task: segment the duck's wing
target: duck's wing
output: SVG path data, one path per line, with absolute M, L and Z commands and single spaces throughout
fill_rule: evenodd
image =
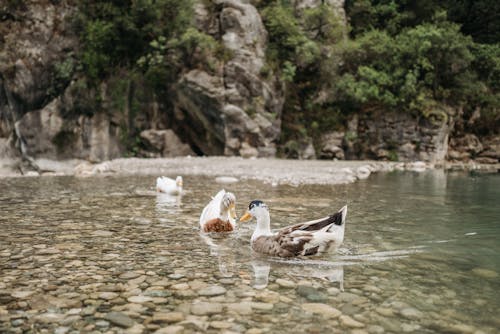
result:
M 280 249 L 285 250 L 286 256 L 310 255 L 314 255 L 325 251 L 332 246 L 338 247 L 343 242 L 343 225 L 345 221 L 346 207 L 344 207 L 335 214 L 319 219 L 286 227 L 278 231 L 274 238 L 275 242 L 279 245 Z M 340 232 L 338 228 L 342 229 Z
M 156 183 L 157 190 L 163 192 L 168 193 L 176 189 L 176 181 L 170 178 L 163 176 L 162 177 L 158 177 Z
M 205 207 L 202 212 L 200 216 L 200 221 L 199 219 L 200 226 L 202 226 L 208 221 L 212 219 L 218 218 L 220 214 L 220 204 L 225 193 L 226 193 L 224 189 L 220 190 Z
M 345 220 L 346 210 L 346 206 L 345 206 L 337 212 L 332 215 L 302 223 L 300 223 L 283 228 L 278 232 L 287 233 L 291 233 L 295 231 L 308 231 L 310 232 L 319 231 L 326 228 L 324 227 L 335 225 L 339 226 L 343 226 Z M 324 231 L 327 231 L 331 228 L 328 228 Z

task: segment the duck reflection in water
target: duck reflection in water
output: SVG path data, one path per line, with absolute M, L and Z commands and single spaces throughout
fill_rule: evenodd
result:
M 172 195 L 164 193 L 158 192 L 156 194 L 156 211 L 159 213 L 169 213 L 167 214 L 177 213 L 180 208 L 182 204 L 182 194 L 176 195 Z
M 344 271 L 342 263 L 324 261 L 304 260 L 291 260 L 258 258 L 251 261 L 251 265 L 253 270 L 254 275 L 252 285 L 256 289 L 263 289 L 267 287 L 269 280 L 269 276 L 272 266 L 275 272 L 285 273 L 289 276 L 293 276 L 301 278 L 319 278 L 333 283 L 338 281 L 340 290 L 344 292 L 343 280 L 344 282 Z
M 232 233 L 212 233 L 208 234 L 201 231 L 199 234 L 202 240 L 209 246 L 210 256 L 218 257 L 217 258 L 220 275 L 224 277 L 230 277 L 234 274 L 238 272 L 236 258 L 235 250 L 237 246 L 234 237 L 230 235 Z

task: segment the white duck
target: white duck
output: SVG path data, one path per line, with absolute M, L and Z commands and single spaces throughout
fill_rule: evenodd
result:
M 170 178 L 163 176 L 157 178 L 156 183 L 156 188 L 158 192 L 160 192 L 172 195 L 177 195 L 181 193 L 182 191 L 183 185 L 183 181 L 182 176 L 176 176 L 178 177 L 174 180 Z
M 227 192 L 223 189 L 218 192 L 202 211 L 199 222 L 201 231 L 206 232 L 230 232 L 234 230 L 236 225 L 235 220 L 236 216 L 235 207 L 235 203 L 236 199 L 233 193 Z
M 259 200 L 254 200 L 249 204 L 249 208 L 245 215 L 240 218 L 240 221 L 247 221 L 254 217 L 256 218 L 257 222 L 256 228 L 251 239 L 251 245 L 253 250 L 259 253 L 263 253 L 268 255 L 284 257 L 293 257 L 303 255 L 316 255 L 331 250 L 335 250 L 343 243 L 345 225 L 347 210 L 347 205 L 332 215 L 319 219 L 293 225 L 280 229 L 276 232 L 271 232 L 270 225 L 270 217 L 269 210 L 266 204 Z

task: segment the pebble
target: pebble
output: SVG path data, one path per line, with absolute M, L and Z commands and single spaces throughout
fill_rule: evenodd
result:
M 383 316 L 388 317 L 394 316 L 394 313 L 392 309 L 390 308 L 379 307 L 375 309 L 376 310 L 374 311 Z
M 342 313 L 342 312 L 335 308 L 329 305 L 320 303 L 306 303 L 302 304 L 302 309 L 308 312 L 313 313 L 317 313 L 322 315 L 328 318 L 338 318 Z
M 251 305 L 252 309 L 255 309 L 263 311 L 268 311 L 273 309 L 274 305 L 275 304 L 260 302 L 252 302 Z
M 199 290 L 198 293 L 201 296 L 214 296 L 221 295 L 225 294 L 227 290 L 224 287 L 216 285 L 214 285 Z
M 99 294 L 99 298 L 101 299 L 110 300 L 117 298 L 119 295 L 117 293 L 111 292 L 103 292 Z
M 165 313 L 161 312 L 158 312 L 153 314 L 152 321 L 155 322 L 164 322 L 171 323 L 183 321 L 185 318 L 183 313 L 179 312 L 169 312 Z
M 198 303 L 196 303 L 191 306 L 191 313 L 195 315 L 209 315 L 214 314 L 221 313 L 223 309 L 222 305 L 218 303 L 202 302 Z
M 252 308 L 252 304 L 249 302 L 243 302 L 239 303 L 232 303 L 227 305 L 227 310 L 231 312 L 231 311 L 241 315 L 248 315 L 253 313 Z
M 474 274 L 480 277 L 490 279 L 496 278 L 498 277 L 498 273 L 495 271 L 489 269 L 481 268 L 476 268 L 472 269 L 472 271 Z
M 345 327 L 354 328 L 362 328 L 366 326 L 364 324 L 360 322 L 355 320 L 349 316 L 347 315 L 341 315 L 339 318 L 341 325 Z
M 183 333 L 184 331 L 184 327 L 179 325 L 174 325 L 159 329 L 153 333 L 157 334 L 176 334 Z
M 292 289 L 297 287 L 296 283 L 292 281 L 279 278 L 280 279 L 276 279 L 276 284 L 277 284 L 281 287 L 286 288 L 290 288 Z
M 133 296 L 128 298 L 127 300 L 131 303 L 136 303 L 140 304 L 153 301 L 153 298 L 146 296 L 141 295 L 137 296 Z
M 34 294 L 35 292 L 36 291 L 24 290 L 18 290 L 20 291 L 15 291 L 11 293 L 11 296 L 15 298 L 22 299 L 26 298 Z
M 422 318 L 422 312 L 414 308 L 410 308 L 405 308 L 400 311 L 400 314 L 404 317 L 411 320 L 417 320 L 421 318 Z
M 297 294 L 301 296 L 306 298 L 308 300 L 314 302 L 324 302 L 328 300 L 328 296 L 325 294 L 319 291 L 315 288 L 310 286 L 303 285 L 299 285 L 297 289 Z
M 185 277 L 185 275 L 177 273 L 172 274 L 168 275 L 168 278 L 175 280 L 177 280 L 181 279 Z
M 221 321 L 214 321 L 210 322 L 210 327 L 217 329 L 227 329 L 231 327 L 232 327 L 233 324 L 229 322 Z
M 126 328 L 132 327 L 135 323 L 135 321 L 128 316 L 120 312 L 109 312 L 111 313 L 106 314 L 104 318 L 106 320 L 116 325 Z
M 186 290 L 190 289 L 190 288 L 189 284 L 185 283 L 177 283 L 179 284 L 175 284 L 171 286 L 171 289 L 176 290 Z
M 385 332 L 384 328 L 378 325 L 372 325 L 367 328 L 367 329 L 369 333 L 374 334 L 383 334 Z

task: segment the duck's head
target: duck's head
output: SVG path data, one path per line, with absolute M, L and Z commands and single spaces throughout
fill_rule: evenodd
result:
M 183 180 L 182 176 L 177 176 L 176 179 L 176 186 L 180 188 L 184 187 L 183 186 Z
M 220 207 L 221 212 L 225 212 L 228 211 L 231 218 L 235 219 L 236 217 L 235 204 L 236 199 L 234 194 L 230 192 L 226 192 L 223 197 L 221 203 L 221 209 Z
M 260 200 L 253 200 L 249 205 L 248 210 L 240 219 L 241 223 L 249 220 L 253 217 L 258 217 L 264 215 L 268 215 L 269 211 L 268 207 L 265 203 Z

